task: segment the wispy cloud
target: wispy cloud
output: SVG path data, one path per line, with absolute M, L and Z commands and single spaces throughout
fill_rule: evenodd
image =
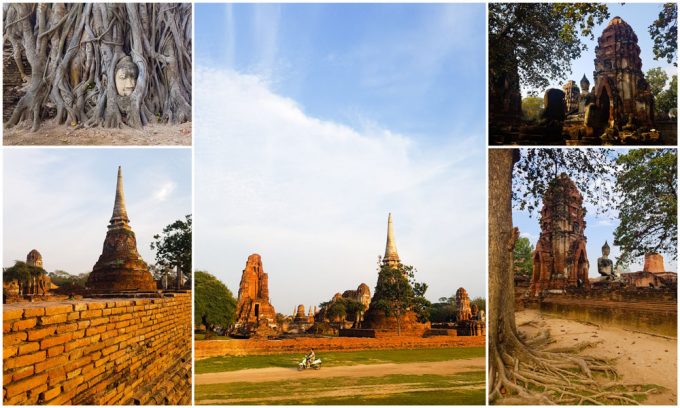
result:
M 299 303 L 314 304 L 327 300 L 336 292 L 355 287 L 362 282 L 375 286 L 375 261 L 384 249 L 387 212 L 393 212 L 399 250 L 404 262 L 418 267 L 420 279 L 430 284 L 429 297 L 449 296 L 462 285 L 474 296 L 484 295 L 484 203 L 483 152 L 481 134 L 456 135 L 436 148 L 423 146 L 411 137 L 375 126 L 362 130 L 308 116 L 296 102 L 272 92 L 262 78 L 226 70 L 199 69 L 196 76 L 197 133 L 196 153 L 202 160 L 196 168 L 196 266 L 216 274 L 233 290 L 237 287 L 246 258 L 250 253 L 258 252 L 263 256 L 264 268 L 270 275 L 270 292 L 275 306 L 287 310 Z
M 168 181 L 159 186 L 159 187 L 153 194 L 154 198 L 159 202 L 166 201 L 169 196 L 175 191 L 176 187 L 176 183 L 172 181 Z

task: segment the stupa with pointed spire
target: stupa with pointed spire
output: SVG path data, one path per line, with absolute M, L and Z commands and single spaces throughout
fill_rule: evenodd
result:
M 394 232 L 392 220 L 391 213 L 389 213 L 388 218 L 388 227 L 385 254 L 383 258 L 383 263 L 391 267 L 396 267 L 400 264 L 400 260 L 398 255 L 396 246 L 394 238 Z
M 87 287 L 90 291 L 102 292 L 154 291 L 157 287 L 147 265 L 137 251 L 135 235 L 130 226 L 125 204 L 122 170 L 119 165 L 114 206 L 103 247 L 103 251 L 88 278 Z
M 429 327 L 429 322 L 424 323 L 419 321 L 417 316 L 410 306 L 406 306 L 406 310 L 401 310 L 398 317 L 393 310 L 387 314 L 384 306 L 391 303 L 390 296 L 392 296 L 388 287 L 392 287 L 395 278 L 394 274 L 390 274 L 391 270 L 403 268 L 396 247 L 391 212 L 388 216 L 388 227 L 386 247 L 374 293 L 364 317 L 361 328 L 379 331 L 381 336 L 400 335 L 412 335 L 421 336 Z M 409 287 L 408 277 L 402 276 L 403 287 Z

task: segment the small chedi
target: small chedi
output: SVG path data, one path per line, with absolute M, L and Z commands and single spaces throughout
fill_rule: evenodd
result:
M 248 337 L 253 336 L 266 336 L 275 334 L 277 330 L 276 315 L 274 308 L 270 303 L 268 286 L 268 274 L 264 272 L 260 254 L 251 254 L 247 260 L 245 269 L 243 271 L 239 287 L 236 316 L 235 322 L 231 331 L 231 335 Z M 301 312 L 304 316 L 304 305 Z
M 53 286 L 49 276 L 43 268 L 43 259 L 41 254 L 35 248 L 27 254 L 25 263 L 18 262 L 13 266 L 5 270 L 3 276 L 3 303 L 10 303 L 38 299 L 36 298 L 45 299 L 48 295 Z
M 368 308 L 371 301 L 371 295 L 369 287 L 365 283 L 361 283 L 356 290 L 346 290 L 342 294 L 336 293 L 330 301 L 321 304 L 321 309 L 314 314 L 316 324 L 312 332 L 316 333 L 333 334 L 337 334 L 340 329 L 360 328 L 363 321 L 365 313 Z
M 533 269 L 529 292 L 533 295 L 537 295 L 547 290 L 563 290 L 568 287 L 588 287 L 589 283 L 588 276 L 589 263 L 586 250 L 586 238 L 584 234 L 586 226 L 583 198 L 573 182 L 566 174 L 562 173 L 550 183 L 544 195 L 540 219 L 541 232 L 533 256 Z
M 461 321 L 470 320 L 472 317 L 472 310 L 471 310 L 469 297 L 466 290 L 462 287 L 457 290 L 455 295 L 456 311 L 456 320 L 460 322 Z
M 421 336 L 430 326 L 429 322 L 425 323 L 419 321 L 418 317 L 414 311 L 407 307 L 398 318 L 393 315 L 388 315 L 379 306 L 382 299 L 380 291 L 376 289 L 370 303 L 362 324 L 362 328 L 371 329 L 392 333 L 399 335 L 405 334 Z M 392 269 L 401 268 L 401 262 L 398 254 L 394 237 L 394 232 L 391 214 L 388 214 L 388 228 L 385 255 L 382 260 L 383 269 L 388 268 Z M 381 279 L 385 279 L 382 274 L 379 274 L 376 288 L 381 287 Z
M 677 285 L 677 273 L 665 270 L 664 261 L 662 254 L 651 252 L 644 255 L 643 271 L 622 273 L 620 277 L 627 287 L 644 288 L 665 288 L 676 289 Z
M 455 295 L 456 313 L 456 323 L 455 327 L 458 336 L 479 336 L 485 334 L 485 323 L 476 304 L 471 305 L 467 291 L 462 287 L 457 290 Z
M 113 213 L 111 217 L 103 247 L 103 251 L 88 278 L 86 286 L 90 292 L 99 293 L 128 292 L 141 292 L 156 291 L 157 285 L 151 274 L 147 265 L 137 251 L 136 237 L 130 226 L 124 199 L 122 170 L 119 165 Z

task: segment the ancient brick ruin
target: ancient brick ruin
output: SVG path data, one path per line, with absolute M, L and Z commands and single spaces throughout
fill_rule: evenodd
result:
M 580 89 L 574 80 L 568 80 L 560 89 L 547 89 L 544 96 L 544 109 L 541 119 L 535 122 L 529 121 L 521 122 L 521 112 L 514 108 L 515 117 L 509 117 L 502 104 L 490 104 L 490 128 L 491 144 L 565 144 L 569 145 L 668 144 L 677 144 L 677 122 L 673 120 L 655 120 L 654 99 L 643 72 L 638 39 L 632 27 L 618 16 L 612 19 L 599 37 L 595 52 L 592 90 L 586 75 L 580 80 Z M 520 85 L 514 85 L 518 91 Z
M 664 260 L 662 255 L 658 253 L 654 252 L 649 253 L 645 254 L 644 259 L 643 271 L 653 273 L 662 273 L 666 272 L 664 264 Z
M 10 303 L 34 300 L 43 300 L 47 299 L 53 286 L 50 278 L 47 273 L 43 268 L 43 259 L 41 254 L 35 248 L 27 254 L 25 263 L 29 270 L 29 276 L 23 278 L 3 279 L 3 303 Z
M 147 265 L 137 251 L 136 237 L 129 224 L 125 203 L 123 188 L 123 180 L 121 167 L 119 165 L 113 213 L 111 217 L 103 247 L 103 251 L 89 276 L 86 286 L 89 291 L 99 293 L 156 291 L 157 285 L 151 274 Z
M 154 298 L 127 299 L 117 298 L 48 302 L 20 303 L 3 306 L 3 405 L 110 405 L 114 404 L 191 405 L 191 294 L 177 293 Z
M 598 44 L 595 50 L 595 63 L 593 92 L 596 121 L 603 122 L 598 126 L 605 127 L 622 127 L 632 120 L 635 126 L 641 126 L 652 127 L 654 120 L 654 103 L 649 85 L 644 77 L 637 37 L 631 26 L 618 16 L 611 20 L 598 39 Z
M 43 259 L 41 254 L 35 249 L 32 249 L 27 255 L 26 260 L 26 264 L 30 266 L 36 267 L 43 268 Z
M 551 182 L 543 197 L 543 206 L 540 220 L 541 232 L 533 256 L 533 269 L 530 290 L 531 295 L 537 295 L 546 290 L 562 290 L 568 287 L 589 287 L 588 275 L 589 263 L 586 250 L 586 238 L 584 233 L 586 226 L 583 198 L 573 182 L 566 174 L 562 173 Z
M 3 404 L 8 405 L 108 405 L 112 404 L 127 405 L 191 405 L 191 294 L 186 291 L 172 293 L 156 291 L 156 283 L 137 251 L 135 235 L 130 228 L 124 201 L 122 174 L 119 166 L 115 203 L 102 254 L 89 277 L 86 289 L 69 295 L 31 296 L 31 303 L 17 303 L 3 306 Z M 41 271 L 45 278 L 27 287 L 29 291 L 46 293 L 51 283 L 44 270 L 42 256 L 34 249 L 27 256 L 26 266 Z
M 261 257 L 259 254 L 253 254 L 248 257 L 245 269 L 243 271 L 239 288 L 236 318 L 232 333 L 249 336 L 258 333 L 265 335 L 272 334 L 277 330 L 276 319 L 276 313 L 269 300 L 268 281 L 268 276 L 263 269 Z
M 471 310 L 469 297 L 465 289 L 461 287 L 457 290 L 455 295 L 456 311 L 456 321 L 460 322 L 461 321 L 470 320 L 472 317 L 472 310 Z

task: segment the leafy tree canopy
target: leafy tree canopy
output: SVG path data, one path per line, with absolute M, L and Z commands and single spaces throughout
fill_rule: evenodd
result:
M 656 99 L 666 86 L 668 80 L 668 76 L 666 72 L 660 67 L 656 67 L 651 69 L 650 69 L 645 73 L 645 77 L 647 81 L 650 86 L 650 91 Z
M 215 277 L 209 273 L 204 271 L 196 271 L 194 281 L 195 292 L 194 297 L 194 317 L 195 321 L 205 325 L 208 330 L 215 331 L 219 329 L 225 329 L 234 322 L 235 318 L 237 302 L 229 289 L 220 281 Z
M 668 114 L 671 109 L 677 108 L 677 75 L 672 75 L 670 82 L 669 87 L 661 92 L 656 98 L 655 103 L 655 108 L 657 112 L 663 114 L 663 115 Z
M 664 3 L 658 17 L 648 28 L 650 35 L 654 43 L 653 50 L 656 59 L 666 59 L 668 63 L 672 63 L 677 66 L 676 56 L 677 50 L 677 3 Z
M 22 261 L 17 260 L 14 265 L 3 270 L 3 281 L 8 282 L 14 280 L 21 282 L 27 282 L 30 278 L 39 276 L 43 276 L 47 274 L 47 273 L 43 268 L 35 266 L 31 266 L 26 263 Z
M 544 89 L 553 81 L 561 80 L 571 73 L 571 61 L 580 57 L 587 46 L 581 42 L 581 36 L 594 39 L 592 28 L 609 17 L 607 4 L 595 3 L 489 3 L 489 59 L 490 75 L 503 75 L 517 70 L 523 85 L 537 89 Z
M 532 120 L 536 121 L 540 119 L 542 113 L 544 108 L 543 103 L 543 98 L 538 97 L 534 96 L 529 96 L 524 98 L 523 97 L 521 104 L 522 108 L 522 112 L 525 119 Z
M 178 268 L 187 278 L 191 278 L 192 251 L 191 247 L 192 243 L 192 217 L 190 214 L 185 216 L 185 220 L 178 220 L 169 225 L 164 228 L 162 233 L 154 235 L 154 241 L 150 245 L 151 249 L 156 251 L 156 260 L 158 265 L 169 268 Z
M 486 311 L 486 299 L 482 297 L 477 297 L 473 299 L 470 302 L 471 305 L 475 304 L 478 306 L 479 310 L 483 310 Z
M 529 239 L 525 237 L 519 237 L 516 243 L 513 254 L 514 257 L 515 275 L 531 276 L 532 272 L 532 253 L 534 248 Z
M 616 162 L 620 169 L 616 179 L 616 191 L 621 200 L 618 205 L 620 223 L 614 233 L 614 243 L 620 247 L 621 255 L 617 263 L 628 263 L 634 258 L 643 256 L 648 252 L 659 252 L 677 258 L 677 153 L 675 149 L 635 149 L 618 157 Z

